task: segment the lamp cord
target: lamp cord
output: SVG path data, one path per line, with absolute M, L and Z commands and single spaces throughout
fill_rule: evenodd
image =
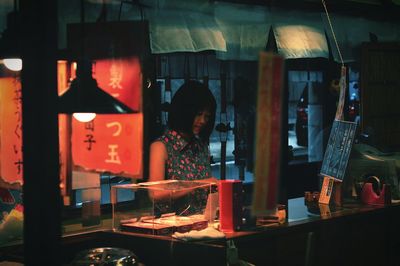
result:
M 333 29 L 333 28 L 328 11 L 326 5 L 325 0 L 322 0 L 322 3 L 324 7 L 327 18 L 330 28 L 331 32 L 333 36 L 336 47 L 342 64 L 342 66 L 344 66 L 344 62 L 343 59 L 338 43 L 335 33 Z

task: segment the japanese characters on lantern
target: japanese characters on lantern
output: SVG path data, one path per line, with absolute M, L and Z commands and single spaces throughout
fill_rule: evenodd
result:
M 4 181 L 12 183 L 14 182 L 18 182 L 22 183 L 23 170 L 22 147 L 22 111 L 21 84 L 19 78 L 0 78 L 1 89 L 2 87 L 0 98 L 2 102 L 0 114 L 1 132 L 1 177 Z
M 90 171 L 105 171 L 117 174 L 121 173 L 127 176 L 142 178 L 143 132 L 143 115 L 141 112 L 141 102 L 142 74 L 139 59 L 135 57 L 129 58 L 107 59 L 97 60 L 93 62 L 93 76 L 97 81 L 99 87 L 138 113 L 132 114 L 97 114 L 96 118 L 89 122 L 83 123 L 73 119 L 65 119 L 60 126 L 60 145 L 62 161 L 67 159 L 64 151 L 70 148 L 73 167 L 78 167 Z M 68 76 L 70 81 L 74 71 L 74 67 L 68 67 L 68 63 L 59 63 L 59 77 L 59 94 L 64 91 L 66 86 L 65 81 Z M 71 145 L 65 145 L 69 140 L 71 141 Z M 70 126 L 65 126 L 65 123 L 70 123 Z
M 113 173 L 122 173 L 129 176 L 136 177 L 141 177 L 142 171 L 142 148 L 143 130 L 141 125 L 143 124 L 143 115 L 140 113 L 136 114 L 112 115 L 98 115 L 95 119 L 90 122 L 84 123 L 72 120 L 72 158 L 75 166 L 79 166 L 88 170 L 105 171 L 109 171 Z

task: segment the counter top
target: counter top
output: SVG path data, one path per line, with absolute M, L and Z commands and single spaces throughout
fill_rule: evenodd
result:
M 348 201 L 343 203 L 343 206 L 339 207 L 317 204 L 319 203 L 314 203 L 306 205 L 303 197 L 298 198 L 290 199 L 288 201 L 288 217 L 287 222 L 281 224 L 273 223 L 263 226 L 259 226 L 255 228 L 245 228 L 240 231 L 230 233 L 226 233 L 227 238 L 233 238 L 263 233 L 274 234 L 274 231 L 287 230 L 290 228 L 297 227 L 302 225 L 309 226 L 328 220 L 333 221 L 340 218 L 347 219 L 352 217 L 350 216 L 358 216 L 364 214 L 368 215 L 368 212 L 372 212 L 375 214 L 384 212 L 390 210 L 398 210 L 400 213 L 400 203 L 385 206 L 381 205 L 364 205 L 354 201 Z
M 395 204 L 384 206 L 362 205 L 355 202 L 345 202 L 342 207 L 328 209 L 324 206 L 313 204 L 308 206 L 304 205 L 304 198 L 289 199 L 288 210 L 288 219 L 286 223 L 235 232 L 226 234 L 228 239 L 234 240 L 241 258 L 256 265 L 265 265 L 266 261 L 270 265 L 347 265 L 351 266 L 358 265 L 398 265 L 400 258 L 398 251 L 400 247 L 400 227 L 397 223 L 400 219 L 400 204 Z
M 304 203 L 304 198 L 289 199 L 288 206 L 288 221 L 282 224 L 276 224 L 251 228 L 245 228 L 241 231 L 226 234 L 227 240 L 233 240 L 238 250 L 240 258 L 256 265 L 333 265 L 397 265 L 400 260 L 400 256 L 397 252 L 400 248 L 400 227 L 397 223 L 400 219 L 400 204 L 385 206 L 362 205 L 354 202 L 345 202 L 342 208 L 331 208 L 328 212 L 326 206 L 311 205 L 307 207 Z M 85 248 L 105 246 L 111 246 L 131 249 L 147 265 L 226 265 L 226 240 L 213 240 L 189 242 L 177 240 L 167 236 L 156 236 L 125 232 L 100 231 L 66 237 L 63 238 L 63 246 L 69 251 L 65 253 L 65 261 L 70 261 L 73 254 Z

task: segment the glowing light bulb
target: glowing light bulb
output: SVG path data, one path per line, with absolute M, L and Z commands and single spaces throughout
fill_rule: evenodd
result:
M 18 58 L 6 58 L 8 59 L 3 59 L 3 62 L 6 67 L 10 70 L 15 71 L 21 71 L 22 69 L 22 60 Z
M 96 113 L 73 113 L 73 117 L 80 122 L 89 122 L 93 120 L 96 116 Z

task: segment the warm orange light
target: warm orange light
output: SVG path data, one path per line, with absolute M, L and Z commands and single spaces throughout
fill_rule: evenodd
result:
M 125 114 L 112 115 L 98 114 L 94 120 L 88 123 L 81 123 L 72 118 L 72 135 L 70 139 L 72 146 L 72 159 L 75 167 L 86 169 L 93 169 L 99 172 L 108 171 L 114 173 L 124 173 L 125 176 L 129 176 L 135 178 L 142 178 L 143 163 L 143 113 Z
M 129 58 L 107 59 L 97 60 L 93 66 L 93 77 L 97 80 L 99 87 L 129 107 L 133 110 L 138 111 L 141 109 L 141 99 L 142 77 L 142 72 L 140 62 L 138 57 L 127 57 Z
M 0 152 L 0 160 L 1 164 L 0 169 L 0 176 L 5 182 L 12 183 L 17 182 L 22 183 L 23 181 L 22 142 L 22 115 L 21 92 L 21 83 L 19 79 L 10 77 L 6 78 L 0 78 L 0 98 L 2 103 L 0 110 L 0 141 L 1 145 Z
M 74 112 L 73 117 L 80 122 L 84 122 L 83 123 L 92 121 L 96 116 L 96 113 L 75 113 Z
M 3 62 L 6 67 L 10 70 L 15 71 L 21 71 L 22 69 L 22 60 L 19 58 L 6 58 L 8 59 L 3 59 Z

